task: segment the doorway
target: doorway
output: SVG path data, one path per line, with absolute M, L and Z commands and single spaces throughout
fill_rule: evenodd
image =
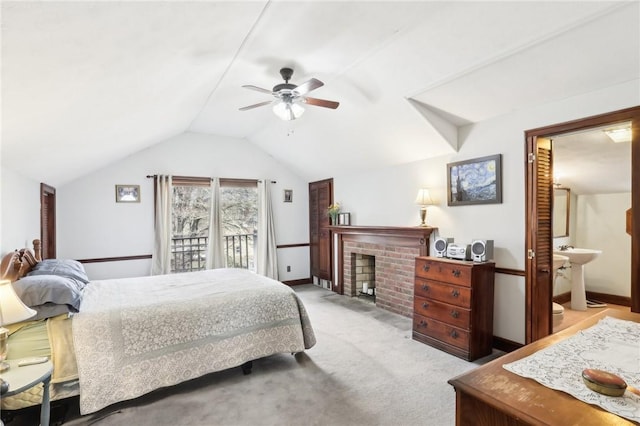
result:
M 310 242 L 310 264 L 311 270 L 310 272 L 313 282 L 320 281 L 323 287 L 329 283 L 333 283 L 332 276 L 332 249 L 329 217 L 327 215 L 327 209 L 333 202 L 333 178 L 309 183 L 309 220 Z M 341 294 L 342 290 L 331 284 L 330 289 Z
M 631 183 L 632 192 L 631 237 L 631 312 L 640 312 L 640 116 L 640 106 L 573 121 L 526 131 L 526 176 L 525 180 L 526 198 L 526 220 L 525 243 L 527 259 L 525 265 L 525 317 L 525 343 L 530 343 L 552 333 L 552 314 L 551 310 L 552 284 L 553 231 L 552 226 L 553 181 L 553 164 L 552 149 L 550 137 L 555 135 L 625 122 L 631 122 L 632 135 L 631 148 L 631 166 L 632 170 Z
M 56 193 L 55 188 L 41 182 L 40 189 L 41 211 L 41 238 L 42 259 L 56 258 Z

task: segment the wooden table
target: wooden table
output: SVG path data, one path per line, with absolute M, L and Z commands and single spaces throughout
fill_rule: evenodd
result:
M 469 372 L 448 381 L 456 390 L 456 425 L 490 426 L 513 425 L 629 425 L 636 424 L 598 407 L 583 402 L 563 392 L 548 388 L 531 379 L 522 377 L 504 369 L 503 365 L 521 359 L 549 346 L 566 339 L 581 330 L 590 327 L 606 316 L 640 322 L 640 314 L 617 310 L 608 309 L 565 330 L 532 343 Z

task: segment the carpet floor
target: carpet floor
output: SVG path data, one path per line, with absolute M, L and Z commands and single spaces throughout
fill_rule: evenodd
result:
M 382 310 L 369 301 L 342 296 L 313 285 L 293 287 L 304 303 L 318 339 L 316 346 L 296 356 L 281 354 L 254 361 L 252 374 L 244 376 L 238 368 L 216 373 L 169 388 L 158 390 L 135 400 L 114 405 L 94 414 L 81 416 L 71 408 L 65 426 L 160 425 L 280 425 L 430 425 L 439 426 L 455 424 L 455 391 L 446 381 L 501 355 L 499 351 L 475 362 L 468 362 L 411 339 L 412 319 Z

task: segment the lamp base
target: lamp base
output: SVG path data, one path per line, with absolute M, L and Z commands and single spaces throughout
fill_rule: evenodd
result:
M 419 226 L 422 227 L 428 227 L 427 223 L 426 225 L 426 220 L 427 210 L 426 206 L 422 206 L 420 210 L 420 216 L 421 222 Z

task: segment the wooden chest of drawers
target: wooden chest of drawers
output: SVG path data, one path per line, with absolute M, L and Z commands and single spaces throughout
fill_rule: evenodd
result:
M 413 327 L 413 339 L 430 345 L 470 361 L 488 355 L 492 352 L 493 325 L 494 277 L 495 264 L 491 262 L 479 263 L 432 257 L 417 257 L 415 265 L 414 304 Z

